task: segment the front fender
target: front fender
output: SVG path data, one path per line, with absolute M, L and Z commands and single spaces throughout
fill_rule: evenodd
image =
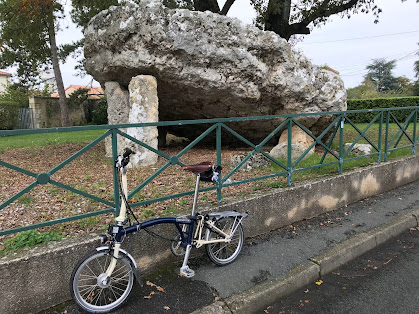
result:
M 128 257 L 131 262 L 133 266 L 134 277 L 135 277 L 138 283 L 142 286 L 143 286 L 143 282 L 142 281 L 141 276 L 136 263 L 134 259 L 128 252 L 123 249 L 120 248 L 119 251 L 122 254 Z M 96 251 L 100 252 L 101 251 L 108 251 L 110 247 L 106 246 L 102 246 L 104 247 L 100 247 L 96 248 Z

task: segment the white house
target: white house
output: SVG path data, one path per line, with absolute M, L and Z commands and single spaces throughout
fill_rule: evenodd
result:
M 9 80 L 11 76 L 11 74 L 3 71 L 0 71 L 0 93 L 3 93 L 8 85 L 9 85 Z

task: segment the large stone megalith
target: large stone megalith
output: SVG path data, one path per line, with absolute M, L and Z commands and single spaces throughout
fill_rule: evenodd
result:
M 158 122 L 158 112 L 157 81 L 153 76 L 139 75 L 131 79 L 128 90 L 124 89 L 118 82 L 105 82 L 105 88 L 108 104 L 108 116 L 109 124 L 126 124 L 154 122 Z M 119 154 L 123 153 L 125 148 L 129 148 L 136 153 L 132 155 L 130 165 L 135 166 L 143 166 L 156 164 L 158 156 L 154 153 L 140 145 L 124 137 L 118 135 L 117 145 Z M 158 134 L 157 127 L 137 127 L 135 128 L 120 129 L 121 131 L 146 144 L 156 149 L 158 144 L 157 139 Z M 106 152 L 107 156 L 112 156 L 112 148 L 110 138 L 106 142 Z
M 163 6 L 161 0 L 141 0 L 139 5 L 129 4 L 125 6 L 111 7 L 94 17 L 85 31 L 85 46 L 86 70 L 99 82 L 115 81 L 127 87 L 132 77 L 141 74 L 153 75 L 158 80 L 159 121 L 289 114 L 346 110 L 346 91 L 339 75 L 314 65 L 303 55 L 293 50 L 286 41 L 273 32 L 261 30 L 236 19 L 209 12 L 194 12 L 182 9 L 171 10 Z M 278 126 L 279 120 L 268 120 L 230 126 L 248 139 L 257 143 Z M 309 116 L 298 121 L 316 134 L 320 134 L 332 117 Z M 185 125 L 173 127 L 169 132 L 194 139 L 209 125 Z

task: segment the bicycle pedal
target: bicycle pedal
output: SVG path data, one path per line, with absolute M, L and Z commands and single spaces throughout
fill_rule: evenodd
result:
M 192 278 L 195 274 L 195 272 L 187 266 L 183 267 L 181 267 L 180 272 L 180 276 L 188 278 Z

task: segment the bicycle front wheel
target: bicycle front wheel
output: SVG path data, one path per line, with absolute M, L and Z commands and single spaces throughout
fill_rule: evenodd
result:
M 230 235 L 233 230 L 235 230 L 233 235 L 232 233 L 230 242 L 218 242 L 214 243 L 206 244 L 206 251 L 208 256 L 210 260 L 216 264 L 221 266 L 229 264 L 233 262 L 239 255 L 243 245 L 244 239 L 244 234 L 242 226 L 234 217 L 226 217 L 218 220 L 214 225 L 225 233 Z M 216 232 L 215 232 L 207 228 L 205 239 L 208 241 L 224 239 L 224 236 L 220 235 Z
M 107 277 L 105 273 L 113 257 L 106 251 L 94 251 L 81 260 L 73 271 L 70 282 L 70 288 L 71 294 L 74 300 L 80 307 L 86 311 L 96 313 L 104 313 L 112 311 L 120 307 L 126 300 L 131 292 L 134 280 L 134 275 L 133 266 L 129 258 L 121 252 L 116 266 L 111 276 L 108 280 L 103 280 Z

